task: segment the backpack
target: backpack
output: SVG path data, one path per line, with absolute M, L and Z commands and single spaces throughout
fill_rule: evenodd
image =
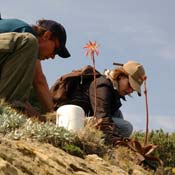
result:
M 71 94 L 75 93 L 78 89 L 82 89 L 81 90 L 85 87 L 89 87 L 86 85 L 90 85 L 90 84 L 94 79 L 93 67 L 89 65 L 83 67 L 82 68 L 77 70 L 73 70 L 73 71 L 60 77 L 54 84 L 51 88 L 50 90 L 52 97 L 54 105 L 54 108 L 55 110 L 62 105 L 66 104 L 68 102 L 71 95 Z M 102 75 L 96 70 L 95 69 L 96 75 L 96 77 L 98 77 Z

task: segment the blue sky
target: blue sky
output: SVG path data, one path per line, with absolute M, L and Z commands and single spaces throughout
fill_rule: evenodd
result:
M 33 25 L 37 20 L 42 18 L 55 20 L 63 24 L 66 28 L 68 40 L 67 44 L 72 56 L 68 59 L 62 59 L 58 57 L 53 60 L 43 61 L 43 70 L 50 86 L 55 82 L 58 77 L 74 69 L 78 69 L 87 64 L 92 64 L 89 58 L 85 57 L 83 46 L 90 40 L 95 41 L 100 44 L 99 55 L 96 59 L 96 68 L 102 72 L 107 68 L 111 69 L 116 67 L 111 64 L 114 62 L 119 62 L 124 63 L 130 60 L 138 61 L 144 65 L 148 78 L 147 83 L 149 107 L 149 130 L 161 128 L 169 132 L 175 131 L 174 122 L 175 124 L 175 109 L 174 105 L 175 93 L 175 82 L 174 78 L 175 72 L 175 34 L 174 36 L 175 26 L 174 19 L 175 13 L 174 8 L 175 4 L 175 0 L 169 0 L 165 1 L 161 0 L 103 0 L 90 0 L 86 1 L 80 0 L 32 0 L 28 1 L 20 0 L 0 0 L 0 11 L 3 18 L 19 18 Z M 127 102 L 123 102 L 122 111 L 126 120 L 129 120 L 133 125 L 135 130 L 145 130 L 145 121 L 146 115 L 144 94 L 140 98 L 134 93 L 132 98 L 127 97 Z

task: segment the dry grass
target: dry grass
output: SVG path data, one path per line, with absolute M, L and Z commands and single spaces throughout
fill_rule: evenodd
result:
M 108 147 L 104 142 L 104 135 L 102 131 L 98 130 L 87 123 L 86 123 L 84 128 L 74 134 L 77 136 L 78 144 L 83 150 L 86 154 L 96 154 L 100 156 L 103 156 L 107 151 Z

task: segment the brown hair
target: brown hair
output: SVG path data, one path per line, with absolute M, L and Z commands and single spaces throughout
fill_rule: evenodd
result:
M 48 30 L 40 26 L 36 25 L 32 25 L 33 30 L 36 32 L 37 37 L 40 37 L 44 35 L 44 33 Z
M 119 68 L 114 69 L 110 72 L 110 76 L 112 81 L 117 80 L 118 81 L 119 80 L 121 76 L 128 77 L 129 74 L 121 67 L 117 67 Z
M 47 30 L 47 29 L 41 26 L 43 22 L 47 21 L 44 19 L 40 19 L 42 20 L 38 20 L 36 23 L 36 25 L 32 25 L 33 30 L 36 32 L 38 38 L 39 37 L 40 37 L 44 35 L 44 34 Z M 54 34 L 53 33 L 51 37 L 53 38 L 51 39 L 55 38 Z

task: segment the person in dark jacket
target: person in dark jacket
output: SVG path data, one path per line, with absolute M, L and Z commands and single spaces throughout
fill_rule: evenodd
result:
M 22 104 L 27 111 L 32 115 L 34 115 L 37 113 L 28 102 L 30 92 L 32 84 L 36 90 L 39 99 L 45 110 L 45 112 L 49 112 L 53 110 L 53 104 L 46 79 L 42 71 L 40 60 L 43 60 L 51 58 L 54 59 L 55 55 L 58 55 L 63 58 L 66 58 L 70 56 L 70 54 L 66 47 L 66 32 L 63 26 L 55 21 L 51 20 L 39 20 L 36 25 L 31 26 L 25 22 L 21 20 L 17 19 L 0 19 L 0 84 L 0 97 L 11 103 L 16 104 Z
M 112 118 L 112 119 L 117 126 L 118 130 L 118 134 L 124 137 L 128 137 L 131 135 L 133 128 L 132 124 L 128 121 L 124 120 L 122 113 L 120 110 L 121 105 L 121 99 L 125 100 L 125 95 L 129 95 L 135 91 L 137 92 L 140 97 L 141 93 L 141 86 L 145 78 L 146 77 L 144 68 L 141 64 L 134 61 L 129 61 L 126 63 L 122 65 L 124 66 L 122 66 L 110 71 L 110 70 L 105 71 L 105 75 L 101 77 L 97 78 L 97 86 L 96 84 L 97 92 L 97 104 L 96 115 L 97 117 L 101 117 L 103 118 L 108 117 Z M 89 89 L 89 95 L 92 108 L 94 109 L 94 82 L 92 82 Z

